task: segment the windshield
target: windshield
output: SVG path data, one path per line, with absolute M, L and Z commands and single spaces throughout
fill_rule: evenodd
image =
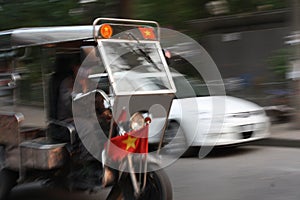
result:
M 210 94 L 207 86 L 205 82 L 204 81 L 194 77 L 190 77 L 182 74 L 172 73 L 173 78 L 177 91 L 175 95 L 178 99 L 184 98 L 197 97 L 210 96 Z
M 172 75 L 174 83 L 176 87 L 176 98 L 189 98 L 193 97 L 214 96 L 223 95 L 222 90 L 223 83 L 217 80 L 205 80 L 197 69 L 190 63 L 182 57 L 178 55 L 174 55 L 169 61 L 169 65 Z
M 172 86 L 172 79 L 168 70 L 160 49 L 158 44 L 154 42 L 148 43 L 142 43 L 135 41 L 130 41 L 118 42 L 110 40 L 111 41 L 102 41 L 103 50 L 105 62 L 113 83 L 114 91 L 118 94 L 143 93 L 147 93 L 174 92 L 175 90 L 174 86 Z

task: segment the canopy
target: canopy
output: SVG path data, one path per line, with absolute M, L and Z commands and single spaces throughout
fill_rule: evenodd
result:
M 67 26 L 47 27 L 29 28 L 25 28 L 15 29 L 7 31 L 0 31 L 0 51 L 5 51 L 22 47 L 31 46 L 50 44 L 62 42 L 74 41 L 78 40 L 89 39 L 93 38 L 93 26 L 91 25 L 89 26 Z

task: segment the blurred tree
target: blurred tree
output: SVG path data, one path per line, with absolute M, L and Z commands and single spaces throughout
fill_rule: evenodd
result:
M 150 19 L 158 21 L 165 26 L 171 26 L 177 28 L 181 28 L 184 26 L 184 22 L 188 20 L 212 17 L 213 15 L 208 12 L 206 5 L 211 2 L 215 2 L 219 0 L 216 0 L 173 0 L 134 0 L 134 17 L 137 18 Z M 288 6 L 289 0 L 227 0 L 229 8 L 229 12 L 224 14 L 234 14 L 246 12 L 251 12 L 256 11 L 259 9 L 278 9 L 283 8 Z
M 134 8 L 135 18 L 149 19 L 158 21 L 164 26 L 171 26 L 177 28 L 182 29 L 186 20 L 205 17 L 209 15 L 204 5 L 210 0 L 188 0 L 184 1 L 178 0 L 154 0 L 150 1 L 146 0 L 136 0 L 134 4 Z
M 286 7 L 289 3 L 289 0 L 252 0 L 248 1 L 242 0 L 228 0 L 228 1 L 230 5 L 230 9 L 232 14 L 237 13 L 248 12 L 260 10 L 267 10 L 278 9 Z
M 290 49 L 283 48 L 276 51 L 272 54 L 268 60 L 269 68 L 275 75 L 277 79 L 277 81 L 282 81 L 286 80 L 286 76 L 288 71 L 290 67 L 290 60 L 291 54 Z
M 120 3 L 121 0 L 92 0 L 94 1 L 88 0 L 81 0 L 80 2 L 86 1 L 89 3 L 81 3 L 80 7 L 75 8 L 75 10 L 79 10 L 81 12 L 77 15 L 81 18 L 80 21 L 74 23 L 80 24 L 78 23 L 85 24 L 91 24 L 95 18 L 102 17 L 117 17 L 117 14 Z
M 132 1 L 133 0 L 118 0 L 118 7 L 117 14 L 119 18 L 133 18 Z
M 0 0 L 0 28 L 1 30 L 19 27 L 30 26 L 70 25 L 77 24 L 89 24 L 97 17 L 111 17 L 134 18 L 154 20 L 158 21 L 164 26 L 173 27 L 182 30 L 185 26 L 184 22 L 188 20 L 210 17 L 214 15 L 209 13 L 206 5 L 210 2 L 214 2 L 219 0 L 150 0 L 64 0 Z M 229 9 L 229 12 L 223 14 L 232 14 L 255 11 L 258 9 L 276 9 L 286 7 L 289 0 L 227 0 Z
M 1 4 L 2 10 L 0 13 L 0 19 L 1 29 L 5 29 L 18 27 L 31 26 L 44 26 L 62 24 L 60 25 L 72 24 L 72 22 L 77 21 L 76 16 L 69 16 L 69 10 L 77 6 L 77 2 L 73 0 L 57 1 L 42 0 L 36 1 L 38 0 L 27 1 L 13 0 L 11 1 L 6 1 Z
M 251 0 L 250 1 L 240 0 L 228 0 L 230 7 L 231 14 L 232 13 L 236 13 L 247 12 L 255 10 L 255 6 Z
M 67 25 L 82 24 L 91 24 L 93 20 L 97 17 L 102 16 L 113 16 L 115 12 L 115 6 L 117 1 L 99 0 L 89 1 L 67 0 L 14 0 L 6 1 L 2 0 L 0 3 L 1 8 L 0 11 L 0 28 L 2 30 L 20 27 L 43 26 Z

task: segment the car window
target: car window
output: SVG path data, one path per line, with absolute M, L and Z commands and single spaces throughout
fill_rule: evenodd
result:
M 178 74 L 173 76 L 173 79 L 177 90 L 176 94 L 176 98 L 184 98 L 197 97 L 208 96 L 210 95 L 206 84 L 201 80 L 183 75 L 178 75 Z
M 223 95 L 223 91 L 222 89 L 223 83 L 217 80 L 215 81 L 211 80 L 209 81 L 205 81 L 199 72 L 195 68 L 195 67 L 186 60 L 178 55 L 177 55 L 172 58 L 168 60 L 170 64 L 169 65 L 171 73 L 172 71 L 172 76 L 177 90 L 176 94 L 176 98 L 184 98 L 197 97 L 210 96 Z

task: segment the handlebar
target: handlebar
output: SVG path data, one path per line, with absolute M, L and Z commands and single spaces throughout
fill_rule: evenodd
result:
M 96 93 L 100 93 L 105 100 L 106 101 L 109 103 L 110 106 L 111 104 L 110 100 L 108 96 L 104 91 L 99 89 L 95 89 L 95 90 L 90 91 L 86 93 L 82 93 L 74 94 L 76 95 L 72 98 L 74 102 L 75 101 L 76 101 L 90 95 L 91 94 Z

